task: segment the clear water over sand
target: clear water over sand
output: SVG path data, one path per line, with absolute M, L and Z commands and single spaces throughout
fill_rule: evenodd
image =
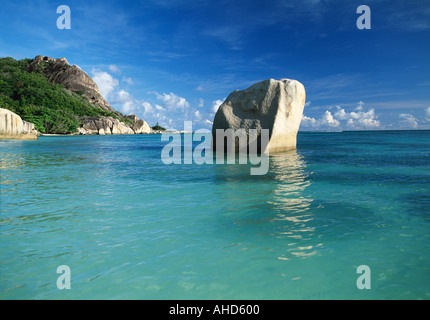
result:
M 297 151 L 270 155 L 270 171 L 264 176 L 251 176 L 249 165 L 163 165 L 160 156 L 164 144 L 158 135 L 43 137 L 36 141 L 0 141 L 1 194 L 0 237 L 0 299 L 430 299 L 430 131 L 385 132 L 299 133 Z M 371 270 L 371 290 L 358 290 L 356 285 L 358 265 L 368 265 Z M 71 270 L 71 290 L 59 290 L 56 285 L 58 265 L 68 265 Z

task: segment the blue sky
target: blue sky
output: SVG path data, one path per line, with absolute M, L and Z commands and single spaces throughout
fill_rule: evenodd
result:
M 38 54 L 54 57 L 66 57 L 70 64 L 76 64 L 95 79 L 102 93 L 111 105 L 124 113 L 134 113 L 153 125 L 158 121 L 161 125 L 182 130 L 184 120 L 193 120 L 193 129 L 210 128 L 217 107 L 233 90 L 243 89 L 261 80 L 288 78 L 303 82 L 308 96 L 300 130 L 415 129 L 430 129 L 430 0 L 413 1 L 385 0 L 363 1 L 330 0 L 256 1 L 159 0 L 129 1 L 45 1 L 4 0 L 0 13 L 0 57 L 10 56 L 16 59 L 33 58 Z M 63 3 L 71 8 L 71 30 L 58 30 L 56 8 Z M 355 24 L 359 16 L 356 12 L 358 5 L 367 5 L 371 10 L 371 30 L 359 30 Z

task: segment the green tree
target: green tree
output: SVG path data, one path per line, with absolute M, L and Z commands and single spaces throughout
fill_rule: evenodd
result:
M 155 126 L 152 127 L 153 130 L 160 131 L 165 131 L 166 129 L 160 126 L 159 127 L 158 121 Z
M 22 119 L 33 123 L 38 131 L 44 133 L 75 133 L 80 123 L 79 118 L 83 116 L 110 116 L 118 119 L 117 114 L 103 110 L 94 106 L 85 99 L 82 94 L 69 92 L 61 85 L 51 83 L 41 74 L 37 72 L 30 73 L 25 70 L 32 59 L 25 59 L 18 61 L 9 57 L 4 58 L 0 58 L 0 107 L 8 109 L 20 115 Z

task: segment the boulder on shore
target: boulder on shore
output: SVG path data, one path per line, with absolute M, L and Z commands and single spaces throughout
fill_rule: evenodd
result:
M 148 123 L 142 119 L 140 119 L 136 121 L 133 127 L 134 132 L 137 134 L 146 133 L 144 134 L 151 133 L 152 130 Z
M 97 134 L 101 135 L 118 134 L 136 134 L 151 133 L 152 130 L 149 126 L 143 119 L 139 119 L 134 115 L 128 119 L 137 121 L 130 126 L 125 124 L 117 119 L 110 117 L 93 117 L 82 117 L 82 126 L 78 129 L 78 133 L 82 135 L 86 135 Z
M 241 129 L 245 129 L 247 136 L 247 146 L 251 141 L 249 134 L 249 129 L 254 129 L 258 132 L 257 141 L 260 141 L 261 129 L 269 129 L 269 140 L 267 145 L 258 145 L 259 152 L 279 152 L 294 149 L 296 148 L 296 139 L 302 116 L 306 97 L 304 86 L 296 80 L 284 79 L 278 80 L 270 79 L 255 84 L 248 88 L 241 91 L 237 90 L 231 93 L 221 105 L 216 113 L 213 123 L 212 132 L 213 139 L 212 140 L 213 149 L 217 150 L 216 141 L 216 130 L 221 129 L 225 130 L 230 129 L 234 131 Z M 238 144 L 236 139 L 235 151 L 238 151 Z
M 23 121 L 20 116 L 9 110 L 8 109 L 0 108 L 0 139 L 9 139 L 30 140 L 34 140 L 38 139 L 37 132 L 34 127 L 34 124 L 26 121 Z

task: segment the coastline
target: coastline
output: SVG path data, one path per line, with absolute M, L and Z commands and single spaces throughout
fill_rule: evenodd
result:
M 81 134 L 77 133 L 65 134 L 41 134 L 38 136 L 110 136 L 114 135 L 118 136 L 127 135 L 149 135 L 166 133 L 171 134 L 191 133 L 195 133 L 194 132 L 188 131 L 171 131 L 165 130 L 167 131 L 155 130 L 157 131 L 153 131 L 146 133 L 141 133 L 137 134 L 133 133 L 127 134 L 128 133 L 120 134 Z
M 14 135 L 6 134 L 0 134 L 0 140 L 12 140 L 10 139 L 17 140 L 37 140 L 38 138 L 39 137 L 35 134 L 31 133 L 28 133 L 24 134 L 18 134 Z
M 28 140 L 37 140 L 37 137 L 44 136 L 48 137 L 57 136 L 99 136 L 122 135 L 135 135 L 137 134 L 85 134 L 73 133 L 69 134 L 45 134 L 33 135 L 36 136 L 25 134 L 18 136 L 0 135 L 0 139 L 7 139 Z M 421 131 L 430 131 L 430 129 L 416 129 L 414 130 L 360 130 L 338 131 L 299 131 L 299 133 L 345 133 L 366 132 L 407 132 L 414 131 L 412 132 Z M 136 135 L 144 135 L 160 134 L 164 133 L 169 134 L 196 133 L 191 131 L 171 131 L 165 130 L 167 131 L 155 131 L 147 133 L 142 133 Z
M 8 135 L 0 135 L 0 140 L 37 140 L 41 137 L 56 137 L 79 136 L 122 136 L 127 135 L 125 136 L 134 135 L 153 135 L 166 133 L 171 134 L 194 133 L 190 131 L 160 131 L 159 130 L 147 133 L 131 134 L 124 133 L 126 134 L 81 134 L 77 133 L 65 134 L 37 134 L 39 135 L 34 134 L 30 134 Z

